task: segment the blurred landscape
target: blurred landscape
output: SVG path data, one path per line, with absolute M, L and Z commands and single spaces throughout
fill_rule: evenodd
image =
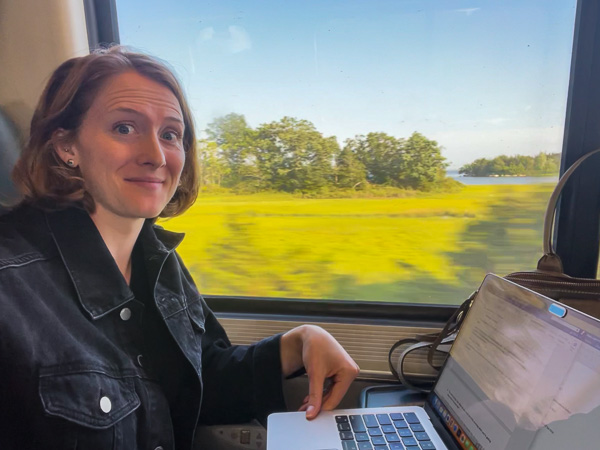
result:
M 202 194 L 193 207 L 182 216 L 161 223 L 166 229 L 186 233 L 186 238 L 178 249 L 203 294 L 300 298 L 337 299 L 444 304 L 459 304 L 482 282 L 485 273 L 492 272 L 502 275 L 518 270 L 533 270 L 542 252 L 542 223 L 546 203 L 554 187 L 554 183 L 464 185 L 450 192 L 405 191 L 399 198 L 307 198 L 282 192 L 235 195 L 230 193 Z

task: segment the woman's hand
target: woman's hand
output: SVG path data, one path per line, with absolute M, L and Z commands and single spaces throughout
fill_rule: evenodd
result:
M 281 339 L 281 359 L 283 376 L 289 376 L 304 366 L 309 379 L 309 393 L 299 411 L 306 411 L 306 416 L 309 420 L 315 418 L 321 409 L 326 410 L 332 410 L 339 404 L 352 382 L 359 373 L 359 367 L 342 347 L 328 332 L 317 326 L 311 325 L 304 325 L 293 329 L 283 335 Z M 329 379 L 331 383 L 323 393 L 325 379 Z

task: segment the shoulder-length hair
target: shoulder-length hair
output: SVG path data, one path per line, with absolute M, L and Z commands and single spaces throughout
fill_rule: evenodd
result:
M 193 204 L 198 194 L 196 151 L 196 140 L 192 116 L 181 86 L 171 70 L 163 63 L 148 55 L 130 51 L 121 45 L 105 49 L 99 49 L 88 55 L 70 59 L 59 66 L 52 75 L 43 92 L 32 118 L 29 138 L 12 172 L 13 181 L 23 195 L 23 202 L 36 204 L 46 209 L 58 209 L 71 205 L 80 205 L 90 212 L 95 210 L 94 200 L 86 190 L 79 168 L 68 167 L 61 161 L 54 150 L 53 135 L 55 131 L 62 128 L 73 138 L 100 89 L 109 78 L 129 71 L 133 71 L 170 89 L 180 104 L 185 127 L 183 138 L 184 151 L 186 155 L 179 186 L 159 217 L 171 217 L 181 214 Z

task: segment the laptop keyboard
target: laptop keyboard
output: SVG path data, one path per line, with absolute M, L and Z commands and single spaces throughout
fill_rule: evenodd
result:
M 393 413 L 385 414 L 340 415 L 335 417 L 341 441 L 343 450 L 436 450 L 434 446 L 415 413 Z

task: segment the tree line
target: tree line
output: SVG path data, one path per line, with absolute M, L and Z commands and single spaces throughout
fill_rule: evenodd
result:
M 476 177 L 491 176 L 539 176 L 554 175 L 559 173 L 561 153 L 556 153 L 548 154 L 544 153 L 540 153 L 535 156 L 526 156 L 522 155 L 510 156 L 502 155 L 492 159 L 481 158 L 476 160 L 470 164 L 466 164 L 459 169 L 459 173 L 468 176 Z
M 363 189 L 369 185 L 382 185 L 415 190 L 429 190 L 445 182 L 447 165 L 437 142 L 415 132 L 408 138 L 397 138 L 381 132 L 373 132 L 346 140 L 342 148 L 334 136 L 326 137 L 309 121 L 285 116 L 281 120 L 263 124 L 255 128 L 250 127 L 243 115 L 232 113 L 211 121 L 206 130 L 206 138 L 200 140 L 198 146 L 201 186 L 220 186 L 234 189 L 241 192 L 256 192 L 268 190 L 291 192 L 320 192 L 336 189 Z

